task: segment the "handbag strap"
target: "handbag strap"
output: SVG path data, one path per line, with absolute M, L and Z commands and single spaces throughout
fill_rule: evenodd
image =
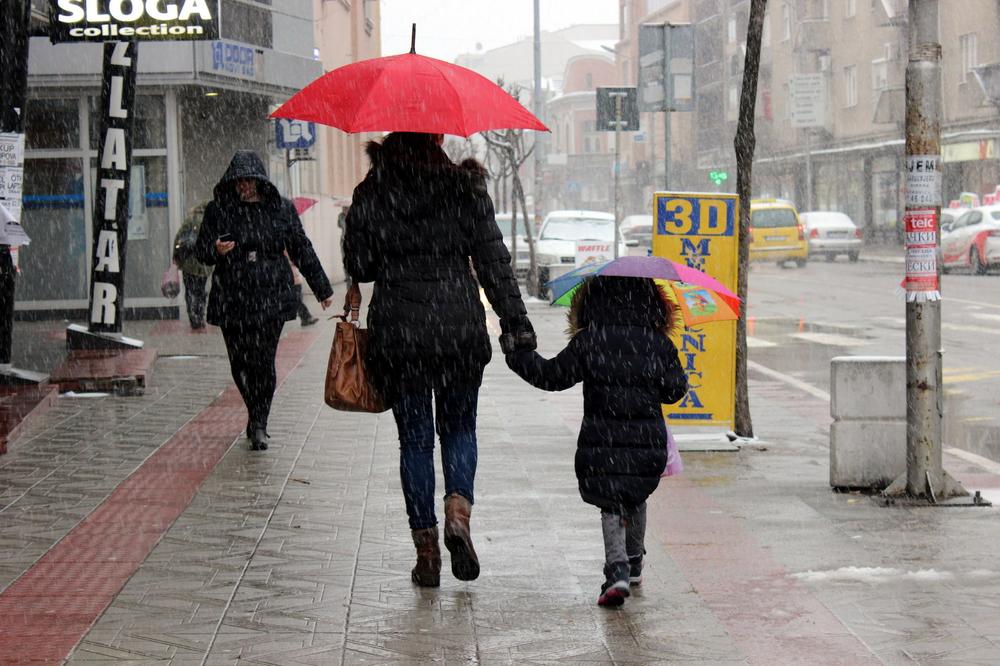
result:
M 359 320 L 359 315 L 362 299 L 360 288 L 358 284 L 354 281 L 349 288 L 345 296 L 344 309 L 344 313 L 341 317 L 343 321 L 347 322 L 349 314 L 351 323 L 357 324 Z

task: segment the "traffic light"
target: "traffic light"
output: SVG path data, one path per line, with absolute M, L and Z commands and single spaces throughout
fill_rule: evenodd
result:
M 714 170 L 709 173 L 709 177 L 717 187 L 718 186 L 721 185 L 728 180 L 728 173 L 725 171 L 714 171 Z

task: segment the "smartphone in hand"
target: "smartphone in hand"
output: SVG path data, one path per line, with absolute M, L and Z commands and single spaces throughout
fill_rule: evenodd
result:
M 228 242 L 233 241 L 233 238 L 231 233 L 224 233 L 218 237 L 218 240 L 224 242 Z

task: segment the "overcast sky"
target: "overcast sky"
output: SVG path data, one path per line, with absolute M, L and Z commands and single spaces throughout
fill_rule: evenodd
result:
M 411 23 L 417 23 L 416 52 L 451 62 L 460 54 L 475 51 L 478 41 L 485 50 L 510 43 L 533 33 L 533 0 L 381 0 L 381 35 L 383 56 L 409 52 Z M 618 0 L 540 0 L 541 30 L 555 30 L 575 24 L 590 23 L 618 24 Z

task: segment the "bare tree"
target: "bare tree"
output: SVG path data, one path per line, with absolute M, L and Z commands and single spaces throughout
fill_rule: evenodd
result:
M 496 152 L 505 172 L 509 172 L 511 182 L 512 248 L 514 252 L 513 262 L 516 270 L 516 234 L 518 207 L 525 220 L 525 233 L 529 250 L 529 271 L 527 280 L 530 293 L 538 278 L 538 271 L 533 227 L 530 215 L 528 215 L 524 192 L 520 175 L 520 169 L 533 152 L 535 146 L 525 149 L 524 131 L 519 129 L 488 130 L 483 135 L 488 145 Z M 497 83 L 517 100 L 520 96 L 520 88 L 513 83 L 507 87 L 501 78 Z M 539 285 L 535 291 L 540 291 Z
M 494 203 L 498 211 L 506 213 L 510 211 L 510 205 L 508 193 L 508 180 L 510 176 L 510 169 L 504 156 L 500 150 L 492 145 L 486 143 L 486 149 L 484 162 L 493 182 L 493 195 Z
M 458 163 L 468 158 L 479 159 L 477 148 L 473 141 L 469 138 L 453 137 L 448 137 L 444 143 L 443 148 L 448 156 L 453 162 Z
M 752 0 L 750 8 L 745 61 L 737 130 L 734 142 L 737 167 L 737 190 L 739 198 L 739 263 L 737 293 L 742 300 L 740 317 L 737 323 L 736 350 L 736 378 L 735 433 L 742 437 L 754 437 L 749 404 L 747 377 L 747 303 L 749 256 L 750 205 L 752 186 L 752 165 L 756 141 L 754 132 L 755 110 L 763 27 L 767 0 Z

